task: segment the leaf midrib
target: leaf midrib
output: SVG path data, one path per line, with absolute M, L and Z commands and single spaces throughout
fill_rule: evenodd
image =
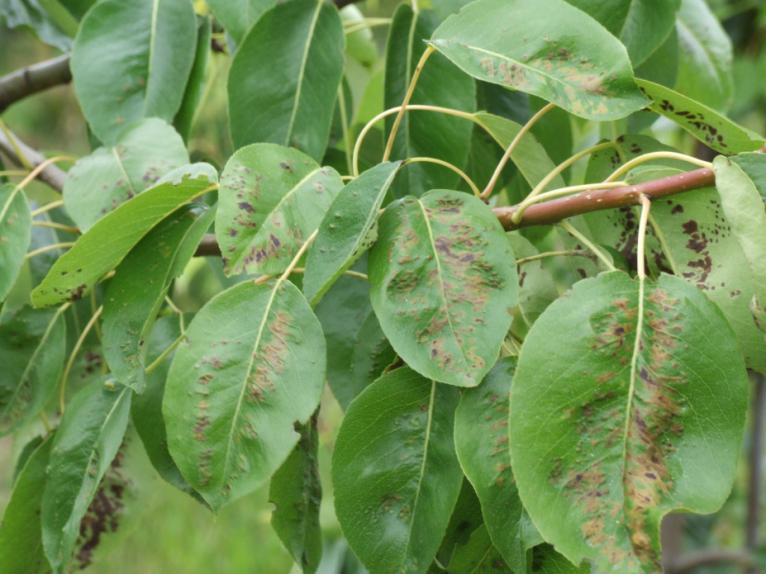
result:
M 316 27 L 323 4 L 322 0 L 316 1 L 316 8 L 309 28 L 300 66 L 296 90 L 296 95 L 294 100 L 290 118 L 286 132 L 284 145 L 289 146 L 302 94 L 302 86 L 305 75 L 306 66 L 310 49 L 312 44 Z
M 460 351 L 463 364 L 470 371 L 470 365 L 465 354 L 462 341 L 454 327 L 449 309 L 447 295 L 445 290 L 441 260 L 435 245 L 435 241 L 430 221 L 424 206 L 420 199 L 416 199 L 422 215 L 428 234 L 429 245 L 433 254 L 437 272 L 439 288 L 441 294 L 442 306 L 447 319 L 450 330 Z

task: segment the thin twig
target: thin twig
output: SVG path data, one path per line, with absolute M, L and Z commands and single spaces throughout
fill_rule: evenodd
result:
M 47 159 L 39 152 L 30 147 L 23 142 L 14 134 L 8 130 L 0 132 L 0 152 L 6 156 L 16 165 L 33 168 L 39 166 Z M 55 165 L 48 165 L 36 176 L 42 181 L 55 190 L 61 192 L 63 189 L 66 178 L 66 173 Z M 28 162 L 29 166 L 24 164 Z
M 71 75 L 68 55 L 63 55 L 25 67 L 0 77 L 0 113 L 6 110 L 10 105 L 27 97 L 55 86 L 65 84 L 71 81 Z

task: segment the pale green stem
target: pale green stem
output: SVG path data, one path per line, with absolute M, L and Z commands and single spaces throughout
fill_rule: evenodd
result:
M 511 156 L 514 151 L 522 139 L 542 117 L 550 111 L 555 108 L 555 104 L 549 103 L 532 116 L 523 126 L 511 142 L 503 155 L 487 185 L 481 195 L 482 199 L 486 199 L 490 196 Z
M 61 242 L 47 245 L 34 250 L 29 252 L 25 255 L 25 259 L 29 259 L 40 254 L 50 251 L 65 248 L 70 248 L 76 243 L 72 242 Z
M 72 351 L 66 364 L 61 380 L 59 396 L 59 409 L 62 415 L 65 411 L 65 403 L 67 382 L 76 357 L 80 350 L 88 334 L 93 327 L 103 311 L 103 306 L 100 306 L 85 326 Z
M 481 197 L 481 192 L 478 187 L 466 173 L 452 163 L 437 158 L 425 157 L 413 157 L 404 161 L 404 165 L 415 163 L 429 163 L 439 165 L 449 169 L 458 175 L 470 188 L 476 197 Z
M 535 255 L 522 258 L 516 260 L 516 264 L 519 265 L 552 257 L 561 256 L 576 256 L 591 257 L 590 253 L 586 251 L 576 250 L 561 250 L 559 251 L 552 251 L 540 253 Z
M 426 63 L 435 50 L 432 45 L 427 46 L 420 59 L 411 78 L 409 85 L 400 109 L 395 119 L 387 141 L 383 156 L 382 161 L 387 161 L 391 154 L 395 140 L 405 112 L 411 100 L 418 81 Z
M 587 248 L 611 271 L 616 271 L 617 269 L 606 255 L 593 243 L 585 236 L 581 233 L 570 223 L 566 221 L 562 221 L 559 225 L 566 231 L 580 242 Z
M 653 160 L 666 159 L 683 161 L 702 168 L 712 169 L 712 164 L 703 160 L 682 153 L 666 151 L 653 152 L 642 155 L 632 159 L 621 166 L 608 177 L 604 182 L 611 182 L 621 178 L 625 174 L 642 164 Z

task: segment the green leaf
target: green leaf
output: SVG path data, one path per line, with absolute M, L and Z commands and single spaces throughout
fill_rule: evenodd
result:
M 48 306 L 80 298 L 105 274 L 116 267 L 134 246 L 156 225 L 171 213 L 200 196 L 216 188 L 217 173 L 209 164 L 193 164 L 174 171 L 164 177 L 152 188 L 133 198 L 102 218 L 86 233 L 81 236 L 70 250 L 57 260 L 43 281 L 31 294 L 33 304 L 38 307 Z
M 210 17 L 198 17 L 196 49 L 193 65 L 188 80 L 182 102 L 173 122 L 175 127 L 184 140 L 188 141 L 192 131 L 200 103 L 201 104 L 207 83 L 207 73 L 211 51 L 212 21 Z
M 626 572 L 660 572 L 659 526 L 663 516 L 676 509 L 700 513 L 714 513 L 730 494 L 744 426 L 748 391 L 747 373 L 736 340 L 721 312 L 699 290 L 668 274 L 643 285 L 620 271 L 579 282 L 568 295 L 551 305 L 532 328 L 524 344 L 511 395 L 512 464 L 522 502 L 543 537 L 575 565 L 586 557 L 599 569 Z
M 714 110 L 680 93 L 655 83 L 640 79 L 636 81 L 642 90 L 652 101 L 649 108 L 675 122 L 696 138 L 712 149 L 721 153 L 730 154 L 757 150 L 766 143 L 766 139 L 751 131 L 738 125 Z
M 141 121 L 120 136 L 113 146 L 99 148 L 89 155 L 79 159 L 69 172 L 64 185 L 63 194 L 67 212 L 82 231 L 88 230 L 101 218 L 128 200 L 154 185 L 161 176 L 174 169 L 189 164 L 189 157 L 182 139 L 171 126 L 159 119 L 153 118 Z
M 511 460 L 508 429 L 509 403 L 515 360 L 507 358 L 501 360 L 490 372 L 480 386 L 464 391 L 455 414 L 455 446 L 462 469 L 473 486 L 481 503 L 482 512 L 488 533 L 492 540 L 487 546 L 494 545 L 513 571 L 526 572 L 527 564 L 526 554 L 527 545 L 523 535 L 523 508 L 519 499 L 510 464 Z
M 381 377 L 353 401 L 340 428 L 332 463 L 336 513 L 351 547 L 367 568 L 376 573 L 425 573 L 435 557 L 460 491 L 462 476 L 453 445 L 453 415 L 458 396 L 456 390 L 425 379 L 406 367 Z
M 180 490 L 194 496 L 198 497 L 184 479 L 168 451 L 166 428 L 162 413 L 162 406 L 170 360 L 165 360 L 156 366 L 155 370 L 147 375 L 147 386 L 142 394 L 134 394 L 131 407 L 131 419 L 152 465 L 163 479 Z M 150 362 L 156 359 L 177 340 L 181 333 L 178 316 L 173 315 L 159 318 L 155 324 L 147 344 L 148 348 L 147 358 Z
M 42 574 L 49 571 L 50 567 L 43 552 L 41 533 L 40 508 L 43 490 L 46 482 L 46 473 L 52 442 L 52 438 L 47 438 L 32 452 L 15 481 L 14 487 L 0 523 L 0 570 L 5 574 Z
M 381 329 L 370 304 L 368 283 L 354 277 L 342 276 L 333 286 L 317 305 L 315 311 L 321 323 L 327 344 L 327 380 L 337 401 L 345 409 L 362 390 L 379 377 L 385 368 L 392 363 L 396 356 Z
M 157 117 L 170 122 L 180 107 L 195 55 L 197 25 L 192 4 L 187 0 L 101 0 L 89 11 L 82 22 L 72 50 L 71 66 L 75 91 L 84 114 L 92 130 L 99 139 L 107 144 L 114 142 L 126 124 L 147 117 Z
M 552 546 L 544 544 L 533 549 L 533 565 L 529 574 L 587 574 L 591 572 L 590 566 L 586 563 L 580 566 L 576 566 L 570 562 L 560 554 L 556 552 Z
M 467 194 L 444 190 L 434 190 L 419 198 L 407 197 L 390 205 L 380 220 L 378 241 L 371 250 L 369 262 L 370 297 L 373 307 L 383 329 L 397 353 L 417 372 L 441 382 L 464 387 L 476 386 L 494 364 L 511 321 L 511 310 L 517 302 L 517 275 L 513 253 L 503 230 L 489 207 L 478 199 Z
M 206 0 L 215 17 L 223 26 L 236 43 L 240 44 L 250 28 L 260 17 L 265 12 L 276 4 L 276 0 Z
M 80 523 L 101 481 L 122 443 L 129 417 L 131 392 L 123 386 L 118 390 L 111 390 L 100 384 L 90 384 L 79 391 L 69 403 L 53 441 L 48 470 L 48 479 L 43 493 L 41 514 L 43 546 L 47 557 L 55 573 L 60 574 L 67 571 L 67 565 L 80 533 Z
M 0 364 L 4 365 L 0 371 L 0 435 L 8 433 L 37 415 L 45 406 L 57 387 L 66 357 L 66 325 L 62 310 L 36 310 L 25 306 L 15 313 L 3 316 L 0 322 Z
M 390 156 L 395 159 L 405 159 L 409 157 L 435 157 L 449 162 L 461 168 L 465 166 L 468 157 L 472 125 L 464 119 L 432 112 L 416 111 L 404 115 Z M 439 20 L 432 10 L 413 11 L 409 4 L 400 4 L 393 17 L 387 42 L 385 66 L 384 107 L 389 108 L 401 105 L 418 61 L 427 47 L 425 42 L 437 27 Z M 412 104 L 434 105 L 471 112 L 476 109 L 475 82 L 442 55 L 436 53 L 429 60 L 420 76 L 411 100 Z M 458 183 L 458 176 L 441 166 L 424 163 L 415 163 L 408 166 L 397 179 L 394 188 L 397 198 L 410 194 L 418 196 L 433 188 L 454 188 Z M 392 116 L 386 119 L 386 138 L 390 132 L 396 117 Z
M 319 517 L 322 494 L 318 464 L 318 446 L 317 413 L 310 422 L 300 427 L 300 440 L 286 460 L 272 478 L 269 494 L 269 501 L 275 506 L 271 521 L 272 526 L 296 563 L 304 574 L 313 574 L 318 568 L 322 554 L 322 541 Z
M 458 546 L 450 561 L 448 568 L 449 574 L 512 574 L 512 570 L 508 568 L 498 550 L 493 546 L 486 525 L 481 525 L 471 533 L 470 537 L 466 544 Z M 517 572 L 527 572 L 525 568 Z
M 217 295 L 196 315 L 176 353 L 169 373 L 163 407 L 170 452 L 188 483 L 215 509 L 253 491 L 271 476 L 285 460 L 300 438 L 293 424 L 306 422 L 318 405 L 324 381 L 325 363 L 325 345 L 320 325 L 300 291 L 290 282 L 282 279 L 265 284 L 241 283 Z
M 270 142 L 298 148 L 318 161 L 322 159 L 329 136 L 332 117 L 343 68 L 344 38 L 341 21 L 336 8 L 320 0 L 289 0 L 271 8 L 261 16 L 242 42 L 233 60 L 228 83 L 230 130 L 236 148 L 258 142 Z
M 590 17 L 563 0 L 477 0 L 446 20 L 434 33 L 431 40 L 433 46 L 467 73 L 478 79 L 532 94 L 551 102 L 580 117 L 602 121 L 623 118 L 645 106 L 646 102 L 635 85 L 630 62 L 624 46 Z
M 0 270 L 0 303 L 4 301 L 14 284 L 24 262 L 26 252 L 31 240 L 32 220 L 31 213 L 24 193 L 13 185 L 0 183 Z
M 31 29 L 40 40 L 64 52 L 68 52 L 71 48 L 72 42 L 71 38 L 76 34 L 78 24 L 71 14 L 63 7 L 54 2 L 43 0 L 4 0 L 0 5 L 0 20 L 9 29 L 23 27 Z
M 219 206 L 216 218 L 216 237 L 224 257 L 225 268 L 228 275 L 243 273 L 277 274 L 285 270 L 302 245 L 319 226 L 325 213 L 343 186 L 342 180 L 336 171 L 329 167 L 322 167 L 300 151 L 272 144 L 254 144 L 238 150 L 229 160 L 222 173 L 219 194 Z
M 732 45 L 729 37 L 710 8 L 705 0 L 682 0 L 677 22 L 680 51 L 679 71 L 675 89 L 691 99 L 696 100 L 716 109 L 724 110 L 729 107 L 733 93 L 732 62 Z
M 519 142 L 511 154 L 511 160 L 530 186 L 533 187 L 538 183 L 556 167 L 545 149 L 533 134 L 527 133 Z M 522 126 L 516 122 L 506 118 L 484 112 L 477 112 L 474 116 L 478 124 L 488 132 L 501 148 L 507 149 L 522 128 Z M 562 187 L 566 184 L 561 176 L 557 176 L 551 183 L 552 188 Z
M 205 206 L 184 206 L 161 222 L 136 245 L 117 268 L 115 277 L 108 284 L 104 297 L 104 309 L 102 319 L 102 343 L 104 356 L 114 377 L 121 383 L 140 393 L 144 391 L 145 343 L 169 287 L 173 280 L 181 274 L 194 253 L 203 236 L 212 223 L 216 211 Z
M 654 53 L 673 31 L 676 20 L 676 15 L 682 0 L 619 0 L 607 3 L 597 0 L 566 0 L 571 4 L 579 8 L 597 20 L 624 44 L 634 66 L 638 66 Z
M 728 158 L 721 156 L 715 159 L 716 186 L 719 192 L 723 212 L 731 228 L 731 234 L 740 247 L 752 279 L 753 289 L 753 299 L 750 305 L 766 309 L 766 254 L 766 215 L 762 193 L 766 192 L 766 156 L 760 153 L 753 153 Z M 766 340 L 763 340 L 762 352 L 766 352 Z
M 376 238 L 376 225 L 380 208 L 403 162 L 385 162 L 363 173 L 343 188 L 330 206 L 319 227 L 318 234 L 308 254 L 303 283 L 303 290 L 307 298 L 315 305 L 342 274 L 350 268 L 366 251 Z

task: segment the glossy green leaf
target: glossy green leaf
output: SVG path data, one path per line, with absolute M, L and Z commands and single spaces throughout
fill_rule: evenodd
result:
M 232 138 L 236 147 L 259 142 L 268 142 L 299 148 L 318 161 L 322 159 L 329 136 L 332 115 L 343 70 L 344 39 L 341 21 L 336 8 L 320 0 L 289 0 L 273 7 L 262 15 L 244 39 L 232 63 L 228 84 L 230 125 Z
M 379 225 L 379 239 L 370 252 L 369 265 L 370 296 L 373 307 L 383 329 L 397 353 L 416 371 L 438 381 L 465 387 L 476 386 L 494 364 L 511 321 L 511 310 L 517 302 L 517 274 L 513 253 L 503 230 L 491 210 L 480 200 L 467 194 L 436 189 L 419 198 L 408 197 L 391 204 L 381 218 Z
M 86 233 L 82 235 L 71 249 L 58 259 L 44 280 L 31 294 L 34 306 L 42 307 L 80 298 L 105 274 L 116 267 L 134 246 L 156 225 L 176 209 L 216 188 L 217 172 L 207 164 L 194 164 L 174 171 L 162 178 L 155 186 L 133 198 L 102 218 Z
M 315 311 L 321 323 L 327 344 L 327 380 L 338 403 L 345 409 L 358 394 L 381 375 L 384 369 L 392 363 L 396 356 L 382 330 L 370 304 L 368 283 L 355 277 L 342 276 L 332 287 L 316 306 Z
M 107 145 L 117 140 L 126 125 L 142 118 L 157 117 L 170 122 L 180 107 L 195 55 L 197 21 L 191 3 L 187 0 L 102 0 L 89 11 L 82 22 L 73 47 L 71 66 L 75 91 L 84 114 L 94 134 Z
M 170 452 L 188 483 L 215 509 L 253 491 L 271 476 L 285 460 L 300 438 L 293 424 L 306 422 L 318 405 L 324 381 L 325 363 L 325 345 L 320 325 L 300 291 L 285 279 L 259 285 L 249 282 L 238 284 L 215 297 L 196 315 L 176 353 L 169 373 L 163 406 Z
M 654 53 L 670 34 L 675 26 L 677 12 L 682 0 L 620 0 L 609 2 L 597 0 L 566 0 L 571 4 L 579 8 L 597 20 L 625 45 L 633 65 L 638 66 Z
M 320 166 L 300 151 L 272 144 L 253 144 L 237 151 L 229 160 L 222 172 L 218 212 L 216 218 L 216 237 L 224 257 L 227 274 L 251 273 L 276 274 L 285 270 L 306 239 L 318 228 L 327 210 L 344 185 L 335 169 Z
M 143 394 L 134 394 L 131 406 L 131 420 L 152 465 L 163 479 L 183 492 L 196 495 L 183 477 L 169 453 L 165 423 L 162 412 L 162 405 L 170 362 L 172 355 L 158 364 L 155 370 L 146 375 L 147 384 Z M 173 314 L 158 319 L 147 342 L 148 351 L 147 356 L 148 361 L 154 361 L 173 344 L 180 335 L 179 318 Z
M 80 522 L 85 515 L 101 481 L 122 443 L 129 417 L 131 393 L 127 388 L 121 387 L 117 390 L 109 389 L 100 384 L 90 384 L 79 391 L 69 403 L 53 441 L 48 470 L 48 477 L 43 494 L 41 514 L 43 547 L 55 574 L 67 572 L 67 565 L 80 533 Z
M 260 17 L 265 12 L 276 4 L 276 0 L 207 0 L 207 3 L 216 18 L 224 27 L 237 44 L 241 42 L 251 27 Z
M 82 231 L 89 229 L 101 218 L 128 200 L 154 185 L 161 176 L 174 169 L 189 164 L 189 157 L 182 139 L 171 126 L 159 119 L 152 118 L 141 121 L 120 136 L 113 146 L 99 148 L 76 163 L 69 172 L 64 185 L 63 194 L 67 212 Z
M 751 309 L 755 307 L 754 315 L 757 319 L 766 308 L 766 213 L 762 194 L 766 189 L 766 156 L 760 153 L 753 153 L 728 158 L 721 156 L 715 159 L 716 186 L 719 192 L 721 207 L 726 218 L 731 227 L 731 234 L 740 247 L 752 279 L 753 289 L 753 298 L 750 305 Z M 766 353 L 766 339 L 763 340 L 762 353 Z
M 25 255 L 31 239 L 32 221 L 31 213 L 24 193 L 13 185 L 0 183 L 0 270 L 0 302 L 4 301 L 14 284 L 24 262 Z
M 318 464 L 318 442 L 317 417 L 316 413 L 310 422 L 300 427 L 300 440 L 286 460 L 272 478 L 269 494 L 269 500 L 274 506 L 271 522 L 272 526 L 296 563 L 304 574 L 313 574 L 318 568 L 322 554 L 322 540 L 319 516 L 322 493 Z
M 511 154 L 511 160 L 517 168 L 529 185 L 533 187 L 538 183 L 556 167 L 545 149 L 533 134 L 527 133 L 519 142 Z M 489 133 L 501 148 L 507 149 L 510 144 L 522 128 L 517 122 L 503 117 L 483 112 L 477 112 L 474 116 L 478 124 Z M 551 187 L 562 187 L 566 184 L 561 176 L 557 176 L 551 183 Z
M 453 445 L 453 418 L 458 396 L 456 390 L 425 379 L 407 368 L 400 368 L 380 378 L 354 400 L 344 418 L 335 447 L 332 466 L 336 513 L 351 547 L 367 568 L 376 573 L 425 573 L 435 557 L 460 491 L 462 476 Z
M 732 44 L 730 38 L 705 0 L 682 0 L 677 22 L 680 52 L 679 71 L 675 89 L 690 98 L 696 100 L 716 109 L 723 110 L 729 107 L 733 93 L 732 64 Z
M 466 544 L 458 546 L 449 563 L 447 571 L 451 574 L 512 574 L 512 570 L 506 565 L 498 550 L 493 546 L 486 525 L 481 525 L 471 533 L 470 537 Z M 518 570 L 518 572 L 526 572 L 526 570 Z
M 636 80 L 642 90 L 652 101 L 650 108 L 654 111 L 677 123 L 696 138 L 711 148 L 722 153 L 729 154 L 757 150 L 766 143 L 766 139 L 737 124 L 710 108 L 678 92 L 646 80 Z
M 0 368 L 0 435 L 6 434 L 38 414 L 45 406 L 57 387 L 64 364 L 66 353 L 66 323 L 61 310 L 40 310 L 24 307 L 11 314 L 3 316 L 0 322 Z
M 630 61 L 624 46 L 595 21 L 563 0 L 477 0 L 446 20 L 433 34 L 431 44 L 467 73 L 478 79 L 532 94 L 554 103 L 577 116 L 602 121 L 623 118 L 647 104 L 634 82 Z
M 185 206 L 161 222 L 136 245 L 117 268 L 115 276 L 108 284 L 104 298 L 104 309 L 102 319 L 102 343 L 104 355 L 113 376 L 121 383 L 139 392 L 144 390 L 145 343 L 171 282 L 182 273 L 200 241 L 212 222 L 216 210 L 202 206 Z
M 212 21 L 210 17 L 198 17 L 196 49 L 194 60 L 180 107 L 173 121 L 174 126 L 185 141 L 188 141 L 207 85 L 207 74 L 211 51 Z
M 390 156 L 395 159 L 405 159 L 409 157 L 435 157 L 449 162 L 461 168 L 465 166 L 468 156 L 472 126 L 466 119 L 431 112 L 417 111 L 404 115 Z M 414 11 L 407 2 L 397 8 L 390 26 L 386 52 L 384 95 L 384 108 L 389 108 L 401 105 L 416 66 L 427 46 L 425 42 L 437 27 L 439 20 L 432 10 Z M 475 82 L 442 55 L 436 54 L 430 58 L 419 79 L 411 100 L 411 104 L 432 105 L 472 112 L 476 109 Z M 395 196 L 402 197 L 409 194 L 418 196 L 433 188 L 454 188 L 459 180 L 457 175 L 441 166 L 424 163 L 414 163 L 403 169 L 394 186 Z M 386 138 L 390 132 L 396 117 L 392 116 L 386 119 Z
M 50 437 L 39 444 L 26 461 L 17 477 L 7 505 L 0 523 L 0 570 L 5 574 L 43 574 L 49 572 L 50 568 L 43 552 L 41 533 L 40 508 L 43 490 L 46 482 L 46 474 L 52 441 Z
M 462 469 L 473 486 L 481 503 L 482 512 L 488 533 L 492 540 L 487 546 L 495 546 L 509 566 L 515 571 L 525 572 L 527 567 L 527 545 L 524 539 L 523 508 L 519 499 L 510 464 L 511 460 L 508 429 L 509 403 L 515 360 L 507 358 L 501 360 L 491 371 L 479 387 L 464 391 L 455 414 L 455 446 Z
M 707 514 L 716 511 L 730 494 L 745 420 L 748 390 L 746 369 L 732 332 L 718 308 L 706 299 L 703 293 L 679 278 L 667 275 L 642 285 L 620 271 L 579 282 L 568 295 L 551 305 L 532 328 L 524 344 L 511 395 L 511 448 L 513 468 L 522 502 L 544 539 L 576 565 L 586 557 L 599 569 L 626 572 L 660 572 L 659 526 L 663 516 L 676 509 Z
M 401 162 L 386 162 L 366 171 L 343 188 L 330 206 L 319 227 L 318 234 L 308 254 L 303 283 L 303 290 L 307 298 L 315 305 L 341 275 L 351 267 L 376 239 L 376 227 L 380 208 L 402 164 Z

